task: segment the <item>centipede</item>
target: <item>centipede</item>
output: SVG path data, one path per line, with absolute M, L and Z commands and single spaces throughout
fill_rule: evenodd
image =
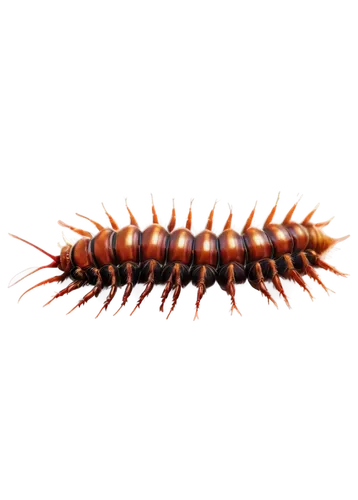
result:
M 34 273 L 47 268 L 56 268 L 62 273 L 36 284 L 24 292 L 19 299 L 35 288 L 52 283 L 61 283 L 68 279 L 70 283 L 54 295 L 44 306 L 51 304 L 54 300 L 86 286 L 91 286 L 90 290 L 67 314 L 72 312 L 100 294 L 103 289 L 109 290 L 103 305 L 96 317 L 106 310 L 115 298 L 118 288 L 124 287 L 124 292 L 115 315 L 126 305 L 135 286 L 142 283 L 144 287 L 130 315 L 139 309 L 144 299 L 149 296 L 155 285 L 163 285 L 159 310 L 163 313 L 166 300 L 172 291 L 172 302 L 166 318 L 170 317 L 175 308 L 183 288 L 192 283 L 197 289 L 194 320 L 198 318 L 199 307 L 206 291 L 216 283 L 230 298 L 230 311 L 241 313 L 236 303 L 235 293 L 236 285 L 243 285 L 246 281 L 272 304 L 278 307 L 266 284 L 270 281 L 287 306 L 291 307 L 283 287 L 282 279 L 290 280 L 298 285 L 313 300 L 312 294 L 303 276 L 307 276 L 318 283 L 329 294 L 329 289 L 324 285 L 316 270 L 322 269 L 344 277 L 348 276 L 323 260 L 324 254 L 337 243 L 346 240 L 349 235 L 338 238 L 329 237 L 323 230 L 333 219 L 314 224 L 311 220 L 317 209 L 318 205 L 299 223 L 292 220 L 298 201 L 291 208 L 281 223 L 273 223 L 279 199 L 279 195 L 261 229 L 252 226 L 256 204 L 249 215 L 240 234 L 232 228 L 233 210 L 229 204 L 229 215 L 221 233 L 217 236 L 212 230 L 216 201 L 209 214 L 205 229 L 196 235 L 192 233 L 192 199 L 190 204 L 185 226 L 176 229 L 176 213 L 174 201 L 167 229 L 159 224 L 153 198 L 151 203 L 152 223 L 142 232 L 126 200 L 126 206 L 129 216 L 129 223 L 121 229 L 102 203 L 110 227 L 105 227 L 86 216 L 75 214 L 95 225 L 98 232 L 94 234 L 59 220 L 58 224 L 81 236 L 73 245 L 66 240 L 58 256 L 53 255 L 24 239 L 9 233 L 13 237 L 35 248 L 51 259 L 51 263 L 39 267 L 9 285 L 13 286 Z

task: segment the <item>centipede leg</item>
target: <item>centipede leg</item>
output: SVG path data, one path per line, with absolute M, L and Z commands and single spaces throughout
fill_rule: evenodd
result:
M 198 312 L 200 304 L 202 298 L 206 292 L 206 288 L 204 283 L 199 283 L 198 286 L 197 299 L 195 305 L 196 308 L 194 317 L 194 321 L 197 319 L 199 319 Z
M 108 271 L 111 281 L 110 288 L 111 286 L 110 291 L 105 301 L 103 306 L 97 315 L 96 318 L 100 315 L 103 310 L 106 310 L 113 299 L 116 293 L 117 289 L 117 279 L 114 267 L 112 266 L 108 266 Z
M 293 281 L 300 285 L 303 289 L 303 290 L 307 292 L 312 300 L 314 299 L 304 280 L 297 270 L 296 270 L 291 257 L 289 254 L 285 254 L 276 260 L 276 264 L 279 274 L 285 278 Z
M 152 259 L 149 263 L 149 272 L 144 291 L 143 291 L 138 300 L 137 304 L 133 310 L 130 315 L 134 313 L 137 308 L 139 308 L 144 299 L 148 296 L 153 289 L 155 282 L 155 268 L 157 264 L 157 262 L 153 260 Z
M 56 299 L 72 292 L 73 291 L 78 289 L 83 286 L 88 282 L 86 281 L 82 281 L 78 280 L 71 283 L 65 288 L 60 291 L 54 295 L 55 296 L 42 307 L 44 307 L 48 305 Z
M 172 274 L 166 283 L 166 284 L 162 293 L 161 297 L 162 301 L 160 307 L 160 311 L 163 312 L 164 312 L 164 304 L 169 294 L 173 288 L 173 284 L 172 279 L 173 281 L 173 277 Z
M 173 270 L 171 276 L 171 284 L 173 281 L 173 286 L 174 286 L 172 295 L 170 299 L 169 305 L 163 313 L 165 320 L 169 321 L 173 315 L 177 306 L 178 305 L 183 294 L 183 286 L 180 275 L 180 264 L 174 264 Z
M 334 293 L 333 291 L 327 288 L 321 280 L 319 276 L 310 263 L 305 253 L 306 252 L 299 252 L 297 255 L 297 259 L 301 259 L 302 265 L 303 273 L 307 274 L 309 277 L 319 283 L 329 296 L 329 291 L 333 292 Z
M 313 216 L 319 207 L 320 204 L 318 203 L 315 207 L 304 219 L 301 223 L 303 225 L 307 225 L 310 221 Z
M 270 268 L 270 279 L 271 279 L 274 286 L 284 300 L 289 309 L 291 307 L 282 285 L 276 265 L 275 261 L 272 259 L 268 259 L 268 264 Z
M 286 212 L 282 215 L 282 220 L 283 218 L 282 224 L 283 226 L 287 226 L 291 221 L 296 214 L 298 208 L 299 208 L 300 204 L 303 200 L 303 193 L 296 193 L 296 199 L 297 200 L 292 203 L 291 204 Z
M 264 227 L 267 227 L 271 223 L 276 212 L 277 207 L 280 195 L 280 193 L 278 193 L 277 199 L 275 204 L 266 220 L 264 224 Z
M 178 280 L 180 284 L 180 264 L 175 264 L 171 270 L 169 277 L 165 283 L 165 284 L 159 298 L 159 304 L 157 310 L 165 316 L 165 310 L 168 304 L 169 299 L 169 295 L 174 286 L 174 282 Z
M 167 320 L 175 308 L 178 299 L 180 295 L 182 287 L 180 284 L 177 284 L 174 290 L 172 304 L 171 308 L 166 318 Z
M 248 279 L 251 286 L 259 291 L 270 301 L 278 308 L 277 304 L 269 292 L 266 286 L 264 281 L 265 281 L 260 262 L 256 262 L 249 268 Z
M 213 286 L 216 280 L 216 274 L 215 270 L 212 266 L 208 265 L 199 265 L 194 267 L 191 271 L 191 280 L 194 285 L 198 288 L 197 299 L 195 305 L 196 309 L 194 317 L 194 320 L 199 318 L 198 313 L 199 308 L 201 301 L 203 297 L 206 292 L 207 288 Z
M 160 216 L 159 209 L 158 207 L 156 198 L 153 193 L 149 193 L 149 202 L 152 215 L 151 219 L 154 224 L 158 224 L 160 221 Z
M 64 227 L 70 229 L 75 232 L 81 236 L 86 237 L 91 239 L 92 238 L 92 234 L 89 232 L 73 226 L 67 224 L 60 220 L 59 219 L 58 224 L 62 227 Z
M 115 229 L 113 230 L 117 231 L 119 230 L 119 226 L 118 225 L 114 219 L 107 211 L 103 203 L 102 204 L 103 208 L 110 222 L 112 229 Z
M 230 311 L 232 316 L 234 310 L 236 310 L 241 316 L 241 313 L 238 308 L 236 304 L 235 297 L 235 284 L 232 282 L 227 285 L 227 293 L 230 295 L 231 299 L 231 309 Z
M 251 226 L 252 222 L 255 212 L 257 204 L 257 202 L 256 202 L 254 207 L 249 216 L 242 230 L 242 233 L 246 232 Z
M 326 287 L 322 281 L 321 280 L 318 274 L 311 265 L 306 268 L 306 272 L 309 277 L 319 283 L 329 296 L 329 292 L 335 293 L 334 291 Z
M 30 278 L 35 275 L 47 270 L 51 267 L 55 267 L 54 265 L 54 261 L 50 262 L 46 262 L 40 265 L 32 265 L 27 267 L 21 271 L 19 271 L 11 276 L 6 287 L 11 288 Z
M 231 263 L 228 267 L 228 281 L 225 289 L 226 289 L 227 294 L 230 295 L 231 299 L 231 314 L 232 316 L 234 310 L 236 310 L 241 316 L 241 313 L 237 307 L 235 300 L 235 282 L 234 267 Z
M 124 294 L 123 295 L 121 306 L 119 308 L 114 314 L 114 316 L 124 307 L 128 300 L 128 299 L 132 292 L 134 286 L 132 282 L 131 281 L 127 283 Z
M 137 314 L 138 311 L 144 306 L 145 302 L 152 292 L 154 287 L 154 280 L 151 280 L 146 283 L 144 288 L 140 295 L 131 309 L 128 314 L 128 316 L 132 316 L 133 314 Z
M 125 271 L 124 275 L 125 277 L 124 278 L 126 282 L 126 287 L 123 296 L 121 305 L 118 310 L 114 313 L 114 316 L 124 307 L 128 300 L 131 294 L 136 281 L 134 279 L 134 275 L 133 268 L 131 263 L 126 263 L 124 266 Z
M 183 226 L 192 231 L 194 228 L 195 213 L 194 208 L 195 203 L 195 199 L 192 195 L 191 199 L 190 197 L 188 203 L 188 208 L 186 209 L 185 220 L 184 218 Z
M 337 275 L 338 276 L 346 277 L 350 275 L 349 274 L 341 272 L 334 267 L 324 261 L 318 257 L 316 261 L 316 265 L 321 268 L 325 270 L 329 271 Z
M 76 308 L 81 306 L 88 302 L 91 298 L 96 297 L 98 296 L 101 291 L 103 287 L 103 282 L 100 273 L 98 269 L 93 268 L 92 271 L 96 276 L 97 277 L 95 286 L 93 287 L 91 291 L 84 296 L 75 307 L 70 310 L 67 314 L 69 314 L 75 310 Z
M 124 198 L 124 207 L 125 207 L 128 220 L 129 224 L 132 226 L 140 227 L 140 225 L 136 215 L 134 211 L 129 202 L 128 198 Z
M 78 211 L 79 210 L 74 210 L 73 215 L 79 219 L 86 221 L 98 231 L 102 231 L 104 229 L 104 225 L 98 220 L 91 216 Z
M 216 200 L 213 207 L 213 208 L 210 212 L 206 226 L 206 229 L 211 231 L 212 230 L 213 222 L 214 213 L 217 202 Z
M 221 230 L 220 233 L 222 233 L 227 230 L 225 229 L 230 229 L 233 227 L 236 216 L 235 213 L 235 207 L 230 205 L 228 207 L 228 212 L 226 216 L 225 221 Z
M 137 303 L 137 304 L 133 310 L 130 315 L 132 315 L 135 311 L 138 307 L 139 308 L 144 299 L 145 298 L 149 295 L 152 290 L 154 286 L 154 280 L 149 280 L 146 284 L 145 288 L 141 295 Z
M 172 232 L 175 227 L 176 221 L 176 214 L 174 200 L 173 198 L 173 204 L 171 218 L 170 220 L 167 228 L 169 233 Z
M 24 289 L 24 291 L 20 293 L 15 302 L 18 304 L 24 300 L 30 293 L 41 288 L 43 288 L 48 285 L 53 285 L 58 282 L 63 280 L 64 276 L 62 275 L 56 274 L 58 275 L 50 276 L 41 280 L 36 281 L 33 285 L 28 287 Z

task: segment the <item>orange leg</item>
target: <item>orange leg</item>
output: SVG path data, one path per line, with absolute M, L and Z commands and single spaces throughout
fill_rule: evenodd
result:
M 227 297 L 228 295 L 229 303 L 229 307 L 228 312 L 229 316 L 236 316 L 240 315 L 241 317 L 245 314 L 241 311 L 239 303 L 239 298 L 236 289 L 235 283 L 232 281 L 227 285 L 226 292 Z
M 185 227 L 191 231 L 194 229 L 195 212 L 194 211 L 195 199 L 193 196 L 189 199 L 188 206 L 188 207 L 186 211 L 185 220 L 183 224 L 184 226 Z
M 73 213 L 73 215 L 79 219 L 83 220 L 87 222 L 96 229 L 98 230 L 96 231 L 102 231 L 103 228 L 104 230 L 104 225 L 98 220 L 91 216 L 78 211 L 79 210 L 75 210 Z
M 271 223 L 276 212 L 277 206 L 279 199 L 280 193 L 278 193 L 278 196 L 275 204 L 266 220 L 263 227 L 266 227 Z
M 173 295 L 172 305 L 170 310 L 166 318 L 167 320 L 174 309 L 176 305 L 178 299 L 180 295 L 182 287 L 179 284 L 175 289 Z
M 161 297 L 162 301 L 160 308 L 160 312 L 164 312 L 164 304 L 171 290 L 174 288 L 173 300 L 171 309 L 166 319 L 168 319 L 171 313 L 174 309 L 180 294 L 182 286 L 180 275 L 180 264 L 174 264 L 170 277 L 167 281 Z
M 287 214 L 282 223 L 283 224 L 288 224 L 291 220 L 293 214 L 298 204 L 302 197 L 302 195 L 298 200 L 292 207 Z
M 39 289 L 39 288 L 43 288 L 48 285 L 53 285 L 58 282 L 63 280 L 64 276 L 56 274 L 48 277 L 41 280 L 36 281 L 33 285 L 28 287 L 23 290 L 17 298 L 16 301 L 17 304 L 20 304 L 24 299 L 26 297 L 32 292 Z
M 284 276 L 288 279 L 294 281 L 300 285 L 309 295 L 312 301 L 313 297 L 305 282 L 302 277 L 297 271 L 294 267 L 290 254 L 286 254 L 282 257 L 284 258 L 286 263 L 287 269 Z
M 272 279 L 272 282 L 274 286 L 278 291 L 279 293 L 283 298 L 288 308 L 291 308 L 290 304 L 286 295 L 283 288 L 282 283 L 279 277 L 278 273 L 274 275 Z
M 124 307 L 128 300 L 132 292 L 134 286 L 133 279 L 133 275 L 131 263 L 126 265 L 127 275 L 126 286 L 125 291 L 123 295 L 121 306 L 119 308 L 114 314 L 114 316 Z
M 334 218 L 334 216 L 332 217 L 328 220 L 320 223 L 315 223 L 315 226 L 318 227 L 324 227 L 328 225 Z
M 168 232 L 172 232 L 175 227 L 176 221 L 176 213 L 174 203 L 174 198 L 173 200 L 173 205 L 171 218 L 167 228 L 168 230 Z
M 339 276 L 346 277 L 349 275 L 341 272 L 334 267 L 330 265 L 321 259 L 322 258 L 317 257 L 316 261 L 316 265 L 321 268 L 325 270 L 327 270 Z
M 159 209 L 157 203 L 157 201 L 153 193 L 149 193 L 149 199 L 150 207 L 152 214 L 152 222 L 155 224 L 159 224 L 160 220 L 160 216 Z
M 196 304 L 195 303 L 196 309 L 194 317 L 194 322 L 195 320 L 195 319 L 199 319 L 198 312 L 198 311 L 200 304 L 202 298 L 206 292 L 205 284 L 201 283 L 198 286 L 198 290 Z
M 249 280 L 250 284 L 256 289 L 260 291 L 268 300 L 268 304 L 270 301 L 278 308 L 277 304 L 270 294 L 265 284 L 261 266 L 259 262 L 256 262 L 254 266 L 254 272 L 255 278 L 254 280 L 250 279 Z
M 161 294 L 159 298 L 159 305 L 156 309 L 160 312 L 165 316 L 166 315 L 165 311 L 168 304 L 169 295 L 173 287 L 177 285 L 181 286 L 180 273 L 180 264 L 174 264 L 173 268 L 168 280 L 165 284 Z
M 93 269 L 97 276 L 97 280 L 95 285 L 90 292 L 85 295 L 74 308 L 70 310 L 67 314 L 69 314 L 77 308 L 83 305 L 95 296 L 97 297 L 101 291 L 103 287 L 103 284 L 102 279 L 100 273 L 98 269 Z
M 140 225 L 137 219 L 136 215 L 127 198 L 124 198 L 123 201 L 124 201 L 124 205 L 128 219 L 130 225 L 140 227 Z
M 230 294 L 231 300 L 231 314 L 232 316 L 234 310 L 236 310 L 241 316 L 241 313 L 237 307 L 236 305 L 235 298 L 235 282 L 234 271 L 234 267 L 231 263 L 228 267 L 228 282 L 226 286 L 226 291 L 229 296 Z
M 124 294 L 123 293 L 122 303 L 120 307 L 116 312 L 114 315 L 115 315 L 120 311 L 122 307 L 124 307 L 128 300 L 132 292 L 134 286 L 132 282 L 128 282 L 130 283 L 127 283 Z
M 162 300 L 160 307 L 160 311 L 163 312 L 164 312 L 164 305 L 167 298 L 173 287 L 173 272 L 167 281 L 162 294 L 161 296 Z
M 269 265 L 271 269 L 271 275 L 272 275 L 271 279 L 274 286 L 278 291 L 279 293 L 283 298 L 285 302 L 289 309 L 291 307 L 288 300 L 283 288 L 281 280 L 280 280 L 278 272 L 275 261 L 272 259 L 269 260 Z
M 214 213 L 215 207 L 217 203 L 217 201 L 215 201 L 214 206 L 209 215 L 206 227 L 207 230 L 212 230 L 213 220 Z
M 300 256 L 302 260 L 303 264 L 303 268 L 306 273 L 310 278 L 314 284 L 324 291 L 325 294 L 331 296 L 335 295 L 335 289 L 331 288 L 324 282 L 319 274 L 314 267 L 312 267 L 308 260 L 306 255 L 304 252 L 300 252 Z
M 312 217 L 319 207 L 319 202 L 314 209 L 308 214 L 302 222 L 301 224 L 303 225 L 307 225 L 310 221 Z
M 42 271 L 46 271 L 50 267 L 56 267 L 56 261 L 46 262 L 40 265 L 34 265 L 26 267 L 21 271 L 19 271 L 11 276 L 7 284 L 7 288 L 12 288 L 17 285 L 31 277 L 42 272 Z
M 278 307 L 278 306 L 276 302 L 272 297 L 268 291 L 264 281 L 259 281 L 259 291 L 268 299 L 268 303 L 271 301 L 276 307 L 277 309 Z
M 319 277 L 319 276 L 312 266 L 308 266 L 306 269 L 306 272 L 309 277 L 316 281 L 321 285 L 328 295 L 329 295 L 329 292 L 335 293 L 334 291 L 326 287 Z
M 234 224 L 235 218 L 236 217 L 235 212 L 235 207 L 233 206 L 231 206 L 228 208 L 228 212 L 226 216 L 226 219 L 220 232 L 222 232 L 221 233 L 227 229 L 231 229 Z
M 112 229 L 115 229 L 113 230 L 118 231 L 119 229 L 119 227 L 113 217 L 109 214 L 105 208 L 104 204 L 102 203 L 103 208 L 110 222 Z
M 48 305 L 56 299 L 70 293 L 71 292 L 78 289 L 83 286 L 88 282 L 86 281 L 78 281 L 71 282 L 68 286 L 57 293 L 55 295 L 52 299 L 43 306 L 44 307 Z
M 147 282 L 144 290 L 140 296 L 138 301 L 137 304 L 133 310 L 130 315 L 134 313 L 137 308 L 139 308 L 145 297 L 147 297 L 153 289 L 155 282 L 154 272 L 156 263 L 157 262 L 153 260 L 151 261 L 150 262 L 150 268 Z
M 242 231 L 243 234 L 248 229 L 249 229 L 251 225 L 255 212 L 257 204 L 257 202 L 256 202 L 254 207 L 249 216 L 246 222 Z
M 61 226 L 70 229 L 80 235 L 91 239 L 92 238 L 92 234 L 87 231 L 83 230 L 67 224 L 60 220 L 59 219 L 58 224 Z
M 152 292 L 154 287 L 154 280 L 151 280 L 147 281 L 144 288 L 133 306 L 130 311 L 129 310 L 128 316 L 133 316 L 133 314 L 137 314 L 138 311 L 144 306 L 145 302 Z
M 117 283 L 115 271 L 113 266 L 108 266 L 108 271 L 111 277 L 111 286 L 110 291 L 105 301 L 103 306 L 97 315 L 96 318 L 100 315 L 104 308 L 104 310 L 106 310 L 113 299 L 116 293 L 117 289 Z

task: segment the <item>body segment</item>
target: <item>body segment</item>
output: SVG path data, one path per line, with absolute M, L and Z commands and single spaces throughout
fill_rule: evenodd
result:
M 127 262 L 133 262 L 139 264 L 140 262 L 140 245 L 141 233 L 138 227 L 134 225 L 128 225 L 117 231 L 114 235 L 113 249 L 115 254 L 116 262 L 120 264 Z
M 219 235 L 218 239 L 220 255 L 220 264 L 225 265 L 233 262 L 238 263 L 244 265 L 246 256 L 245 255 L 245 249 L 244 238 L 234 230 L 230 228 L 225 230 Z
M 193 265 L 207 265 L 216 268 L 218 261 L 217 236 L 211 231 L 209 230 L 204 230 L 195 237 L 194 248 L 194 258 Z
M 270 258 L 273 252 L 272 246 L 267 236 L 263 230 L 253 227 L 249 227 L 243 234 L 244 241 L 247 252 L 247 263 L 258 261 L 265 258 Z
M 180 228 L 173 231 L 169 236 L 167 261 L 170 263 L 177 262 L 190 266 L 193 258 L 193 252 L 194 236 L 188 229 L 184 228 Z
M 153 259 L 162 264 L 164 264 L 166 256 L 166 249 L 167 245 L 168 233 L 165 228 L 157 224 L 152 224 L 147 228 L 143 231 L 142 235 L 141 244 L 141 257 L 142 263 Z

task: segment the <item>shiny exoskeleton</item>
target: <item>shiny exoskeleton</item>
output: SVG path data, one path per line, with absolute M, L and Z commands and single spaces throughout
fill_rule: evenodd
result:
M 164 285 L 160 308 L 162 312 L 169 293 L 173 290 L 173 300 L 167 319 L 174 309 L 182 289 L 191 281 L 198 290 L 194 320 L 198 315 L 200 302 L 207 289 L 216 282 L 231 297 L 231 311 L 238 310 L 235 300 L 235 285 L 247 281 L 277 306 L 264 282 L 271 281 L 288 306 L 290 306 L 282 285 L 281 277 L 295 281 L 312 297 L 302 276 L 307 275 L 315 280 L 328 292 L 314 268 L 322 268 L 342 276 L 346 276 L 322 260 L 322 254 L 338 242 L 349 237 L 335 239 L 328 236 L 321 229 L 331 221 L 313 224 L 311 219 L 317 207 L 299 224 L 290 220 L 298 203 L 293 205 L 281 224 L 272 223 L 278 200 L 267 218 L 262 229 L 251 227 L 256 205 L 248 218 L 241 234 L 232 229 L 232 209 L 221 234 L 217 237 L 212 231 L 215 204 L 209 215 L 206 229 L 195 236 L 191 232 L 192 214 L 191 203 L 185 227 L 175 229 L 176 217 L 174 205 L 167 230 L 159 224 L 153 201 L 152 203 L 153 223 L 143 231 L 139 230 L 138 224 L 129 208 L 130 224 L 120 229 L 110 214 L 105 210 L 111 225 L 111 229 L 81 215 L 95 225 L 99 232 L 93 237 L 89 232 L 66 224 L 59 220 L 59 224 L 72 230 L 82 237 L 73 245 L 64 245 L 59 256 L 54 256 L 18 237 L 14 237 L 33 246 L 52 258 L 52 262 L 32 272 L 48 267 L 58 268 L 64 273 L 37 284 L 25 292 L 49 282 L 61 282 L 70 277 L 72 282 L 57 294 L 47 303 L 85 285 L 92 285 L 92 288 L 70 312 L 101 292 L 106 286 L 110 289 L 104 305 L 97 316 L 108 306 L 115 296 L 118 287 L 125 287 L 121 305 L 117 313 L 126 303 L 136 283 L 144 283 L 144 288 L 132 313 L 139 307 L 144 299 L 158 283 Z

